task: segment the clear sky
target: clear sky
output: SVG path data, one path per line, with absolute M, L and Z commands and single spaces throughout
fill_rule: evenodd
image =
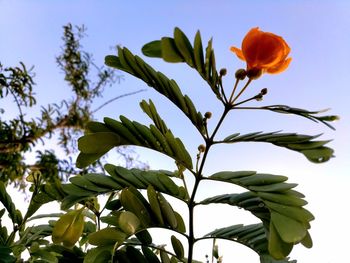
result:
M 287 132 L 294 132 L 315 134 L 324 133 L 323 139 L 334 139 L 330 144 L 335 150 L 336 157 L 327 163 L 318 165 L 310 163 L 300 154 L 262 144 L 243 144 L 232 147 L 221 147 L 210 155 L 206 169 L 207 175 L 220 170 L 238 170 L 243 169 L 287 175 L 291 182 L 299 183 L 298 190 L 306 194 L 310 209 L 317 219 L 312 223 L 311 232 L 315 246 L 310 250 L 297 246 L 290 255 L 301 263 L 314 262 L 322 263 L 343 262 L 347 258 L 349 227 L 348 201 L 350 144 L 348 137 L 350 133 L 349 87 L 350 35 L 350 0 L 260 0 L 220 1 L 199 0 L 155 1 L 29 0 L 0 0 L 0 60 L 4 66 L 14 66 L 20 61 L 35 66 L 38 101 L 39 105 L 57 101 L 71 95 L 55 63 L 55 57 L 60 53 L 62 26 L 69 22 L 75 25 L 86 25 L 88 35 L 83 42 L 84 48 L 92 53 L 97 64 L 102 64 L 105 55 L 113 53 L 112 48 L 116 43 L 125 46 L 138 55 L 143 44 L 166 35 L 171 36 L 175 26 L 180 27 L 192 40 L 196 31 L 200 29 L 204 42 L 213 35 L 218 67 L 227 67 L 229 75 L 224 82 L 227 91 L 231 88 L 234 80 L 232 76 L 236 69 L 246 66 L 229 51 L 230 45 L 240 46 L 242 38 L 250 28 L 258 26 L 263 30 L 282 35 L 291 47 L 292 62 L 288 70 L 278 75 L 265 75 L 251 86 L 246 95 L 253 95 L 262 88 L 268 87 L 269 93 L 258 105 L 283 104 L 313 110 L 331 108 L 330 113 L 340 115 L 341 120 L 335 124 L 335 133 L 324 126 L 296 117 L 264 112 L 240 112 L 229 117 L 223 127 L 222 136 L 235 132 L 270 131 L 283 130 Z M 197 146 L 201 143 L 200 138 L 190 127 L 189 122 L 155 92 L 149 90 L 136 96 L 120 100 L 100 111 L 96 117 L 101 120 L 105 116 L 116 118 L 121 114 L 143 122 L 145 116 L 138 107 L 138 100 L 151 97 L 175 134 L 182 137 L 194 157 Z M 188 94 L 202 112 L 213 111 L 213 123 L 222 110 L 209 90 L 195 73 L 184 65 L 174 64 L 169 65 L 159 60 L 146 58 L 147 62 L 177 80 L 184 93 Z M 118 95 L 146 87 L 141 81 L 125 74 L 125 81 L 107 90 L 102 102 Z M 245 262 L 258 262 L 254 254 L 238 246 L 226 247 L 220 251 L 224 254 L 224 262 L 232 262 L 230 258 Z M 236 214 L 219 215 L 215 211 L 207 212 L 201 210 L 197 213 L 202 219 L 211 216 L 210 224 L 215 227 L 239 222 L 240 218 Z M 139 150 L 142 159 L 149 162 L 152 168 L 169 169 L 170 160 L 145 150 Z M 214 189 L 205 186 L 200 189 L 200 195 L 224 192 L 220 185 Z M 1 105 L 1 108 L 11 109 L 11 105 Z

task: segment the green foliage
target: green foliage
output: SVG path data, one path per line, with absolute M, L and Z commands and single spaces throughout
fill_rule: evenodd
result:
M 46 137 L 50 138 L 53 134 L 57 134 L 59 138 L 57 143 L 68 155 L 77 151 L 75 140 L 82 135 L 82 131 L 88 122 L 94 119 L 93 101 L 102 95 L 104 88 L 113 84 L 120 79 L 120 75 L 110 69 L 98 66 L 94 64 L 92 55 L 83 50 L 81 43 L 87 29 L 83 27 L 74 27 L 69 23 L 64 28 L 62 52 L 56 59 L 57 64 L 64 74 L 64 79 L 73 92 L 70 100 L 64 100 L 41 106 L 41 113 L 37 116 L 32 116 L 28 114 L 36 103 L 33 67 L 29 69 L 21 61 L 19 66 L 13 67 L 3 67 L 0 62 L 0 99 L 11 96 L 18 110 L 18 115 L 12 119 L 7 118 L 6 109 L 0 109 L 0 177 L 3 182 L 13 182 L 21 188 L 25 187 L 24 177 L 32 170 L 40 170 L 45 181 L 53 181 L 58 178 L 64 180 L 71 174 L 77 174 L 81 172 L 76 169 L 72 159 L 59 157 L 51 150 L 37 151 L 36 163 L 27 163 L 26 156 L 30 152 L 35 152 L 35 147 L 38 142 L 46 143 Z M 119 149 L 120 153 L 125 156 L 126 161 L 131 154 L 130 150 Z
M 0 99 L 13 99 L 14 104 L 18 111 L 17 116 L 10 119 L 6 108 L 0 107 L 0 262 L 83 262 L 85 254 L 83 247 L 86 243 L 88 234 L 96 231 L 96 220 L 87 210 L 76 218 L 70 227 L 64 228 L 65 232 L 55 236 L 56 243 L 63 244 L 51 244 L 48 240 L 52 233 L 56 222 L 56 229 L 64 220 L 52 220 L 46 225 L 30 226 L 26 225 L 37 219 L 64 216 L 60 213 L 56 213 L 41 215 L 35 215 L 39 208 L 44 204 L 54 201 L 61 202 L 62 208 L 68 208 L 77 202 L 97 211 L 97 205 L 96 198 L 68 196 L 60 183 L 72 175 L 100 170 L 101 162 L 95 163 L 83 170 L 77 170 L 71 155 L 77 152 L 75 140 L 82 134 L 86 124 L 94 119 L 94 113 L 106 105 L 121 97 L 131 95 L 136 92 L 121 95 L 109 100 L 97 108 L 93 109 L 95 99 L 102 95 L 104 88 L 115 83 L 121 76 L 114 70 L 98 66 L 94 64 L 92 55 L 83 50 L 81 43 L 85 33 L 85 27 L 74 27 L 70 24 L 64 26 L 62 53 L 55 60 L 64 74 L 64 79 L 73 92 L 70 99 L 41 106 L 41 110 L 38 116 L 31 116 L 32 107 L 36 105 L 36 100 L 33 67 L 28 69 L 22 61 L 16 67 L 4 67 L 0 62 Z M 9 183 L 24 191 L 29 199 L 27 210 L 23 216 L 7 190 Z M 51 150 L 36 151 L 36 145 L 40 142 L 44 145 L 54 135 L 58 135 L 57 146 L 64 150 L 66 156 L 62 158 Z M 148 167 L 135 159 L 132 149 L 121 148 L 117 151 L 124 158 L 126 166 Z M 36 152 L 36 159 L 34 163 L 29 162 L 27 156 Z M 31 257 L 26 261 L 22 259 L 22 254 L 26 249 Z M 3 218 L 8 215 L 11 221 L 2 226 Z M 89 214 L 90 221 L 84 222 L 85 213 Z M 30 183 L 29 193 L 25 190 Z M 80 239 L 79 245 L 75 246 L 78 239 Z M 20 193 L 18 198 L 25 198 Z M 76 177 L 73 181 L 79 181 Z
M 89 180 L 91 173 L 71 180 L 71 184 L 63 186 L 68 196 L 94 197 L 102 193 L 119 192 L 118 197 L 108 202 L 106 206 L 111 210 L 110 214 L 100 219 L 111 226 L 110 230 L 116 232 L 115 238 L 121 235 L 118 240 L 110 241 L 110 232 L 103 229 L 96 233 L 102 243 L 92 243 L 98 247 L 114 242 L 115 258 L 122 262 L 129 262 L 131 258 L 140 262 L 196 262 L 193 258 L 193 244 L 203 239 L 227 239 L 245 245 L 260 255 L 261 262 L 292 262 L 287 257 L 294 245 L 300 243 L 309 248 L 313 246 L 309 233 L 310 223 L 315 217 L 303 207 L 308 203 L 304 200 L 304 195 L 294 189 L 298 184 L 288 183 L 286 176 L 261 173 L 253 171 L 226 171 L 218 172 L 208 177 L 204 177 L 204 164 L 210 148 L 217 144 L 233 144 L 239 142 L 263 142 L 302 153 L 309 161 L 317 163 L 328 161 L 333 155 L 333 150 L 326 146 L 329 140 L 314 140 L 320 135 L 314 136 L 292 133 L 270 132 L 255 132 L 242 135 L 235 133 L 222 140 L 215 140 L 216 134 L 228 113 L 237 109 L 243 109 L 242 104 L 252 100 L 260 100 L 267 93 L 263 91 L 251 98 L 235 103 L 253 79 L 249 79 L 242 90 L 234 97 L 235 87 L 228 101 L 222 84 L 223 70 L 218 75 L 211 39 L 204 52 L 200 32 L 196 34 L 193 46 L 183 32 L 175 27 L 174 37 L 165 37 L 147 44 L 141 49 L 146 56 L 160 58 L 172 63 L 185 63 L 197 71 L 208 84 L 218 100 L 224 104 L 224 112 L 211 135 L 206 126 L 211 113 L 206 113 L 204 117 L 198 112 L 191 99 L 182 93 L 176 82 L 150 66 L 139 57 L 134 55 L 126 48 L 118 47 L 118 56 L 110 55 L 106 57 L 106 64 L 126 72 L 142 80 L 168 99 L 188 117 L 203 139 L 205 145 L 200 146 L 195 169 L 192 160 L 181 139 L 174 137 L 164 121 L 160 116 L 153 102 L 144 100 L 140 103 L 141 108 L 153 122 L 149 127 L 120 115 L 120 121 L 106 118 L 103 123 L 93 122 L 89 124 L 87 132 L 79 141 L 79 149 L 78 166 L 83 167 L 93 162 L 114 147 L 125 145 L 143 146 L 173 158 L 178 167 L 178 171 L 144 171 L 137 169 L 127 169 L 110 164 L 105 165 L 105 169 L 110 175 L 94 175 L 96 181 Z M 225 204 L 242 208 L 250 212 L 260 220 L 260 224 L 246 225 L 240 224 L 217 229 L 202 237 L 195 237 L 193 220 L 195 206 L 200 205 L 218 204 Z M 186 256 L 182 242 L 175 236 L 171 235 L 171 242 L 174 253 L 154 244 L 149 241 L 138 250 L 141 240 L 137 242 L 133 241 L 133 233 L 145 230 L 154 227 L 170 229 L 182 234 L 188 241 L 189 249 Z M 215 181 L 242 186 L 247 192 L 225 194 L 208 198 L 198 203 L 194 202 L 199 183 L 204 180 Z M 304 110 L 283 105 L 270 105 L 272 106 L 250 107 L 246 109 L 268 110 L 280 113 L 298 115 L 330 126 L 328 122 L 337 119 L 333 116 L 317 116 L 322 112 Z M 188 233 L 186 229 L 183 217 L 173 209 L 170 203 L 163 194 L 178 198 L 189 207 Z M 195 185 L 189 194 L 186 184 L 186 170 L 195 176 Z M 97 177 L 114 181 L 113 188 L 103 183 L 99 184 Z M 129 223 L 123 222 L 122 217 L 129 217 Z M 159 258 L 155 255 L 151 248 L 159 252 Z M 237 76 L 236 86 L 243 78 Z M 146 190 L 148 200 L 140 191 Z M 215 258 L 220 259 L 216 247 Z
M 0 224 L 0 253 L 7 263 L 19 259 L 23 250 L 28 249 L 30 256 L 29 262 L 160 262 L 164 263 L 187 262 L 196 263 L 193 250 L 196 243 L 206 239 L 214 239 L 212 253 L 217 262 L 222 262 L 216 240 L 225 239 L 248 247 L 259 255 L 261 263 L 296 263 L 287 258 L 293 247 L 299 243 L 308 248 L 312 247 L 312 240 L 309 231 L 314 216 L 304 207 L 308 204 L 303 194 L 295 190 L 297 184 L 288 182 L 287 176 L 251 171 L 219 171 L 209 176 L 205 176 L 206 159 L 210 149 L 218 144 L 233 145 L 238 142 L 264 142 L 303 154 L 309 161 L 317 163 L 328 161 L 333 155 L 333 150 L 326 145 L 330 140 L 315 140 L 319 135 L 313 136 L 296 133 L 266 132 L 255 132 L 242 135 L 236 132 L 221 140 L 216 138 L 217 133 L 228 114 L 240 109 L 268 110 L 284 114 L 294 114 L 331 127 L 328 122 L 338 119 L 334 116 L 319 116 L 319 111 L 309 111 L 282 105 L 254 107 L 241 107 L 245 102 L 259 100 L 267 93 L 262 91 L 253 97 L 236 102 L 251 82 L 256 79 L 249 78 L 237 96 L 235 91 L 243 77 L 237 76 L 235 86 L 228 100 L 222 83 L 223 69 L 218 74 L 211 38 L 204 49 L 199 30 L 196 34 L 192 45 L 188 38 L 179 28 L 175 28 L 173 37 L 165 37 L 147 44 L 141 49 L 146 56 L 160 58 L 167 62 L 186 64 L 197 72 L 209 86 L 215 96 L 223 105 L 223 112 L 213 131 L 209 132 L 207 125 L 212 113 L 201 114 L 188 96 L 184 95 L 177 83 L 152 67 L 126 48 L 119 47 L 116 55 L 106 56 L 105 62 L 109 66 L 126 72 L 140 79 L 166 98 L 187 117 L 202 140 L 195 155 L 188 152 L 183 141 L 175 136 L 159 114 L 155 104 L 150 100 L 142 100 L 139 105 L 153 123 L 147 126 L 121 115 L 118 121 L 107 117 L 101 122 L 91 121 L 85 125 L 85 120 L 91 120 L 90 110 L 82 112 L 80 107 L 90 105 L 91 100 L 99 94 L 99 88 L 93 89 L 86 80 L 91 62 L 88 55 L 79 51 L 79 46 L 71 27 L 66 26 L 64 39 L 67 45 L 63 55 L 58 58 L 67 80 L 78 99 L 69 107 L 80 121 L 74 123 L 74 127 L 85 128 L 85 133 L 78 141 L 79 154 L 76 165 L 80 168 L 85 168 L 99 160 L 112 149 L 128 145 L 144 147 L 167 156 L 175 161 L 177 169 L 173 171 L 125 167 L 110 163 L 103 166 L 106 173 L 90 170 L 69 178 L 69 183 L 62 184 L 57 178 L 60 161 L 51 152 L 39 152 L 42 161 L 27 179 L 31 184 L 31 197 L 27 213 L 22 217 L 11 200 L 4 183 L 0 182 L 0 200 L 5 208 L 0 211 L 0 218 L 7 212 L 13 222 L 14 230 L 11 234 Z M 201 237 L 195 236 L 195 211 L 198 205 L 226 204 L 228 209 L 235 207 L 246 209 L 261 222 L 252 225 L 239 224 L 218 228 Z M 244 192 L 222 194 L 208 197 L 201 201 L 195 201 L 198 188 L 203 181 L 234 185 L 244 188 Z M 66 212 L 40 215 L 34 215 L 42 205 L 52 201 L 58 201 Z M 156 244 L 157 240 L 151 229 L 155 228 L 169 232 L 168 245 Z M 25 223 L 47 217 L 56 218 L 43 225 L 25 227 Z M 188 214 L 174 210 L 174 198 L 188 209 Z M 192 174 L 194 181 L 193 188 L 188 189 L 187 180 Z M 1 122 L 3 129 L 12 129 L 9 125 Z M 102 194 L 108 198 L 104 203 L 100 204 Z M 15 235 L 18 230 L 21 238 L 15 242 Z M 80 29 L 78 37 L 84 32 Z M 51 236 L 53 244 L 47 239 Z M 0 75 L 5 81 L 6 75 Z M 197 161 L 191 161 L 194 155 Z M 27 82 L 27 89 L 32 89 Z M 55 178 L 48 180 L 52 174 Z

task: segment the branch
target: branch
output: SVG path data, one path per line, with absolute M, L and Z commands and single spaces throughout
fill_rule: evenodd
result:
M 114 101 L 116 100 L 124 97 L 133 95 L 141 92 L 146 91 L 146 89 L 141 89 L 133 92 L 127 93 L 126 93 L 111 99 L 101 105 L 97 108 L 91 112 L 92 114 L 97 112 L 98 111 L 102 108 Z

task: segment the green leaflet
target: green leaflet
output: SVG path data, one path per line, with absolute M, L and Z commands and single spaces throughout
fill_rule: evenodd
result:
M 88 236 L 89 243 L 92 245 L 98 246 L 102 246 L 115 245 L 115 243 L 121 244 L 127 237 L 127 235 L 123 232 L 111 227 L 107 227 L 103 229 L 93 233 Z
M 273 224 L 271 222 L 269 230 L 270 231 L 269 235 L 268 250 L 270 254 L 274 259 L 279 260 L 283 260 L 291 251 L 293 247 L 293 244 L 284 242 L 281 238 Z
M 133 235 L 139 229 L 140 225 L 140 221 L 137 216 L 133 213 L 128 211 L 122 211 L 119 217 L 118 224 L 119 228 L 124 232 L 129 235 Z
M 119 137 L 116 133 L 108 132 L 99 132 L 97 133 L 93 133 L 85 135 L 78 140 L 78 146 L 79 150 L 85 153 L 89 154 L 93 154 L 106 153 L 112 148 L 119 145 L 122 145 L 123 143 L 120 136 Z
M 271 214 L 271 222 L 281 238 L 285 243 L 291 243 L 293 244 L 299 242 L 306 236 L 307 230 L 302 222 L 296 220 L 288 216 L 283 215 L 279 213 L 272 211 Z
M 145 100 L 141 100 L 143 101 L 140 104 L 140 106 L 145 113 L 152 119 L 154 123 L 156 128 L 163 134 L 165 134 L 168 129 L 165 123 L 161 117 L 160 117 L 152 100 L 149 100 L 148 104 Z
M 339 119 L 339 117 L 334 115 L 324 116 L 315 116 L 328 110 L 329 109 L 316 111 L 311 111 L 303 109 L 292 107 L 285 105 L 269 105 L 271 106 L 267 106 L 263 107 L 263 109 L 268 110 L 279 113 L 288 114 L 292 114 L 300 116 L 311 120 L 316 122 L 320 122 L 327 126 L 333 130 L 336 130 L 333 126 L 328 123 L 329 122 L 335 121 Z
M 267 243 L 268 243 L 265 232 L 264 226 L 261 224 L 254 224 L 245 226 L 241 224 L 236 224 L 238 225 L 234 225 L 227 227 L 217 229 L 205 235 L 206 237 L 208 236 L 218 238 L 222 238 L 231 240 L 243 244 L 248 247 L 260 254 L 267 251 Z
M 16 260 L 16 258 L 11 255 L 12 251 L 9 247 L 5 246 L 0 246 L 0 256 L 1 262 L 6 263 L 14 263 Z
M 162 56 L 162 52 L 161 41 L 157 40 L 156 41 L 148 42 L 150 43 L 146 44 L 142 47 L 142 53 L 146 56 L 150 57 L 154 57 L 161 58 Z M 107 62 L 106 64 L 108 65 Z
M 149 263 L 161 263 L 158 258 L 153 252 L 151 249 L 145 246 L 142 246 L 142 251 L 145 257 Z
M 148 263 L 148 261 L 140 251 L 132 246 L 127 246 L 126 249 L 126 254 L 128 258 L 129 261 L 130 259 L 130 262 L 147 263 Z
M 194 61 L 193 49 L 191 44 L 187 37 L 186 36 L 180 29 L 176 27 L 174 30 L 174 41 L 177 48 L 186 62 L 189 66 L 193 67 L 194 65 L 193 61 Z
M 125 188 L 122 192 L 120 196 L 120 200 L 125 210 L 129 211 L 135 214 L 139 219 L 142 227 L 146 228 L 149 226 L 153 225 L 153 219 L 152 212 L 151 208 L 149 204 L 145 199 L 136 189 L 134 191 L 131 187 L 129 188 Z
M 90 249 L 85 256 L 84 259 L 83 263 L 103 263 L 107 262 L 111 259 L 113 248 L 113 246 L 107 246 L 101 246 Z
M 135 235 L 140 242 L 145 245 L 150 245 L 152 242 L 152 237 L 148 231 L 146 230 L 142 230 L 138 232 Z
M 170 62 L 174 63 L 179 62 L 183 62 L 185 61 L 182 55 L 178 49 L 173 38 L 165 37 L 164 36 L 161 40 L 161 55 L 163 59 L 167 62 Z
M 11 196 L 7 193 L 5 185 L 1 180 L 0 182 L 0 201 L 4 206 L 9 214 L 10 219 L 11 217 L 12 222 L 17 224 L 21 224 L 22 220 L 22 216 L 19 210 L 17 209 L 16 209 L 15 205 L 12 201 Z
M 83 177 L 90 181 L 92 183 L 98 186 L 112 190 L 121 190 L 123 187 L 119 184 L 111 177 L 103 174 L 90 173 L 88 174 L 84 174 Z
M 323 146 L 329 142 L 329 140 L 315 141 L 315 138 L 319 137 L 319 135 L 313 136 L 306 135 L 302 135 L 295 133 L 289 133 L 271 132 L 267 133 L 257 132 L 247 134 L 243 135 L 239 135 L 239 133 L 236 133 L 225 138 L 222 142 L 225 143 L 248 142 L 264 142 L 273 144 L 277 146 L 286 148 L 290 150 L 296 151 L 302 153 L 310 162 L 320 163 L 328 161 L 329 159 L 333 157 L 333 150 L 328 147 Z
M 82 188 L 85 189 L 96 192 L 101 193 L 106 192 L 111 189 L 108 187 L 109 188 L 99 186 L 91 182 L 83 176 L 78 176 L 80 175 L 72 177 L 69 180 L 72 184 Z
M 194 52 L 194 59 L 196 68 L 199 73 L 202 74 L 204 69 L 204 64 L 203 49 L 201 37 L 200 32 L 198 30 L 195 36 L 193 52 Z
M 173 235 L 171 237 L 171 243 L 175 253 L 178 258 L 180 259 L 184 258 L 184 248 L 180 240 L 178 239 Z

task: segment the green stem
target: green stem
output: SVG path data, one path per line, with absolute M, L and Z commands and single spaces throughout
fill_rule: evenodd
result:
M 249 85 L 251 83 L 252 79 L 250 77 L 249 79 L 245 85 L 235 98 L 232 100 L 232 103 L 230 98 L 230 101 L 233 106 L 234 103 L 241 95 Z
M 210 148 L 213 144 L 214 138 L 227 114 L 231 109 L 231 107 L 228 103 L 226 106 L 225 104 L 225 109 L 217 125 L 209 139 L 205 140 L 206 144 L 206 148 L 203 155 L 203 158 L 198 171 L 195 177 L 195 181 L 191 197 L 188 203 L 189 213 L 189 232 L 188 241 L 189 245 L 188 252 L 188 263 L 192 262 L 193 256 L 193 250 L 194 244 L 196 240 L 194 236 L 194 209 L 195 205 L 196 205 L 194 201 L 196 193 L 198 189 L 199 184 L 203 177 L 202 173 L 207 156 Z
M 230 103 L 237 88 L 239 81 L 238 77 L 237 79 L 236 77 L 236 81 L 233 89 L 230 97 L 228 103 Z

